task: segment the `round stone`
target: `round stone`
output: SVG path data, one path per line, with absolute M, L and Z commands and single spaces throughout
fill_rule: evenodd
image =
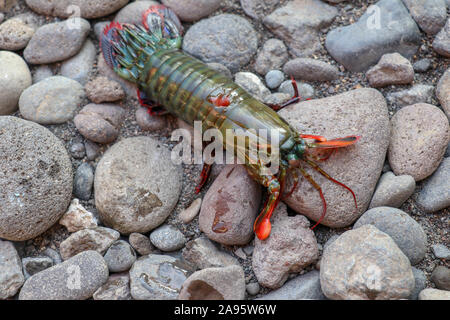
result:
M 133 264 L 136 260 L 136 254 L 132 247 L 125 241 L 121 240 L 118 240 L 111 245 L 104 256 L 104 258 L 108 266 L 109 272 L 120 272 L 129 270 Z
M 16 112 L 20 94 L 28 87 L 32 84 L 32 80 L 30 71 L 24 60 L 18 55 L 14 53 L 6 51 L 0 51 L 0 88 L 2 88 L 0 92 L 0 115 L 7 115 Z
M 162 0 L 162 3 L 173 10 L 182 21 L 186 21 L 188 22 L 195 21 L 207 16 L 213 12 L 218 9 L 222 1 L 220 0 L 186 0 L 182 1 L 176 0 Z
M 0 118 L 0 179 L 0 204 L 0 237 L 6 239 L 14 241 L 22 241 L 36 237 L 52 226 L 64 213 L 69 205 L 72 194 L 72 165 L 68 154 L 62 142 L 47 129 L 37 124 L 14 117 L 6 116 Z
M 283 70 L 287 75 L 292 76 L 296 78 L 308 81 L 329 81 L 337 79 L 339 77 L 339 73 L 338 69 L 334 66 L 322 61 L 314 59 L 308 58 L 299 58 L 288 61 L 284 66 Z
M 283 81 L 284 79 L 284 73 L 279 70 L 271 70 L 266 74 L 265 79 L 267 86 L 271 89 L 275 89 L 279 87 Z
M 281 68 L 288 59 L 288 52 L 286 47 L 282 41 L 278 39 L 273 38 L 266 41 L 259 52 L 255 60 L 254 67 L 256 72 L 262 75 L 264 75 L 271 70 Z
M 153 245 L 159 249 L 163 251 L 167 251 L 168 252 L 177 250 L 183 247 L 187 240 L 181 232 L 176 228 L 170 225 L 166 224 L 154 230 L 150 235 L 150 239 Z
M 62 76 L 75 80 L 84 85 L 86 83 L 93 68 L 94 63 L 96 59 L 96 49 L 93 43 L 88 39 L 84 44 L 80 51 L 74 56 L 67 60 L 62 63 L 60 72 Z
M 375 192 L 370 203 L 369 208 L 381 207 L 383 206 L 399 208 L 414 192 L 416 184 L 414 178 L 408 175 L 395 176 L 390 170 L 382 175 L 379 181 Z
M 438 167 L 442 160 L 450 138 L 449 122 L 445 114 L 438 108 L 432 105 L 421 103 L 404 107 L 397 112 L 391 120 L 391 135 L 388 156 L 390 165 L 396 175 L 411 175 L 416 181 L 420 181 L 431 175 Z
M 124 7 L 119 11 L 115 17 L 114 21 L 121 23 L 128 23 L 142 25 L 142 18 L 144 13 L 153 5 L 159 5 L 158 1 L 135 1 L 130 3 Z
M 86 163 L 82 163 L 77 169 L 74 180 L 74 191 L 73 189 L 74 196 L 82 200 L 89 200 L 91 195 L 92 187 L 94 178 L 94 174 L 93 169 L 90 164 Z
M 180 166 L 174 164 L 171 160 L 170 151 L 160 143 L 149 137 L 136 137 L 124 139 L 112 146 L 104 155 L 97 166 L 95 174 L 94 185 L 96 206 L 103 222 L 124 234 L 135 232 L 145 233 L 155 228 L 164 222 L 177 203 L 181 190 L 182 171 Z
M 100 76 L 91 81 L 87 83 L 85 87 L 86 93 L 88 98 L 95 103 L 110 102 L 120 100 L 125 97 L 125 93 L 120 84 L 114 81 L 110 80 L 106 77 Z
M 137 252 L 138 253 L 143 256 L 149 254 L 155 249 L 151 243 L 149 237 L 139 233 L 131 233 L 129 236 L 129 242 L 130 244 Z
M 9 50 L 13 51 L 22 49 L 26 46 L 33 35 L 35 30 L 30 26 L 25 23 L 20 19 L 10 19 L 0 25 L 0 49 Z
M 136 109 L 136 121 L 141 129 L 144 131 L 154 131 L 161 130 L 165 128 L 167 128 L 167 121 L 166 117 L 162 116 L 153 116 L 149 114 L 148 108 L 143 107 Z

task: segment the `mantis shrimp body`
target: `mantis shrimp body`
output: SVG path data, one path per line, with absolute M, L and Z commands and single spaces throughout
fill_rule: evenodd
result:
M 150 7 L 143 17 L 143 26 L 113 23 L 106 27 L 102 36 L 101 46 L 106 63 L 120 76 L 138 85 L 138 97 L 142 105 L 148 106 L 151 115 L 160 115 L 169 112 L 191 124 L 195 121 L 201 121 L 203 131 L 213 127 L 226 136 L 228 130 L 240 130 L 254 129 L 253 132 L 277 130 L 278 138 L 280 164 L 276 172 L 271 172 L 263 162 L 250 161 L 246 148 L 222 141 L 224 148 L 232 148 L 234 154 L 244 162 L 251 177 L 268 189 L 268 196 L 265 206 L 255 221 L 254 230 L 259 239 L 265 239 L 269 236 L 271 228 L 270 218 L 283 194 L 287 172 L 292 173 L 294 186 L 287 196 L 291 194 L 298 182 L 298 172 L 306 178 L 320 194 L 323 204 L 322 216 L 313 228 L 321 222 L 326 213 L 326 203 L 320 187 L 300 165 L 306 163 L 325 177 L 352 192 L 356 204 L 356 197 L 351 189 L 332 178 L 317 165 L 313 160 L 324 160 L 313 154 L 312 149 L 325 149 L 330 154 L 334 149 L 354 144 L 360 137 L 354 136 L 331 140 L 318 136 L 299 134 L 283 119 L 274 111 L 299 100 L 297 88 L 293 80 L 296 96 L 283 105 L 269 107 L 253 97 L 230 79 L 180 50 L 182 39 L 182 26 L 175 14 L 169 8 L 159 5 Z M 262 139 L 257 135 L 248 137 L 250 144 L 271 148 L 272 136 Z M 201 180 L 197 192 L 206 181 L 210 166 L 205 164 L 202 171 Z

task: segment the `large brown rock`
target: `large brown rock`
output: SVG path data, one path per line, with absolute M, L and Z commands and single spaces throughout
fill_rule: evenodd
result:
M 230 245 L 242 245 L 246 244 L 251 240 L 253 233 L 253 224 L 259 208 L 261 197 L 261 187 L 248 175 L 244 166 L 240 165 L 228 165 L 222 171 L 208 190 L 203 200 L 199 218 L 199 224 L 200 228 L 206 235 L 209 238 L 220 243 Z
M 338 150 L 326 161 L 319 165 L 334 178 L 345 184 L 353 190 L 356 196 L 358 204 L 357 210 L 352 197 L 348 191 L 323 177 L 318 173 L 307 168 L 307 170 L 321 187 L 327 203 L 327 213 L 321 224 L 332 227 L 344 227 L 349 225 L 354 221 L 367 209 L 383 166 L 389 141 L 389 123 L 387 107 L 384 97 L 376 89 L 358 89 L 327 98 L 307 101 L 286 107 L 278 113 L 301 133 L 321 135 L 329 139 L 354 135 L 360 135 L 361 139 L 353 146 Z M 298 186 L 292 195 L 284 200 L 287 205 L 296 211 L 305 215 L 311 219 L 317 221 L 321 215 L 323 207 L 319 194 L 306 179 L 300 178 Z
M 405 58 L 398 53 L 392 53 L 383 55 L 377 65 L 376 65 L 367 71 L 366 76 L 369 82 L 372 87 L 383 87 L 388 85 L 399 84 L 408 84 L 414 82 L 414 70 L 412 65 L 409 60 Z

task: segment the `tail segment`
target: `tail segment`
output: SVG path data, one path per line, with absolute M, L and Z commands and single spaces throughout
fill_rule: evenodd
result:
M 151 7 L 143 14 L 143 21 L 144 27 L 135 25 L 113 22 L 105 28 L 101 40 L 101 47 L 106 63 L 120 76 L 130 81 L 137 82 L 147 59 L 157 50 L 180 48 L 182 39 L 182 26 L 180 22 L 173 11 L 161 5 L 156 5 Z

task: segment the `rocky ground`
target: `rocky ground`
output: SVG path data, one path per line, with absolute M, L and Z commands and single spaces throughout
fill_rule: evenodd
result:
M 182 49 L 225 73 L 257 98 L 267 103 L 280 103 L 292 97 L 291 75 L 297 80 L 302 101 L 279 112 L 299 132 L 334 137 L 362 135 L 357 145 L 336 152 L 321 166 L 334 177 L 351 187 L 357 195 L 358 210 L 348 192 L 309 170 L 323 189 L 329 207 L 323 223 L 311 232 L 310 228 L 321 215 L 322 205 L 316 190 L 302 178 L 296 191 L 275 210 L 271 236 L 263 242 L 253 236 L 252 225 L 266 195 L 241 166 L 215 166 L 208 184 L 199 195 L 194 192 L 202 166 L 171 163 L 170 150 L 177 144 L 169 139 L 174 128 L 190 128 L 172 116 L 152 117 L 138 103 L 134 86 L 115 75 L 107 66 L 100 53 L 98 37 L 109 21 L 140 23 L 140 16 L 154 1 L 69 1 L 76 6 L 67 8 L 68 1 L 0 0 L 0 243 L 0 299 L 416 299 L 450 299 L 450 158 L 449 144 L 450 88 L 450 26 L 447 0 L 322 1 L 318 0 L 216 0 L 190 1 L 161 0 L 178 14 L 186 31 Z M 212 226 L 218 226 L 227 232 L 214 232 Z M 66 19 L 76 13 L 83 18 Z

